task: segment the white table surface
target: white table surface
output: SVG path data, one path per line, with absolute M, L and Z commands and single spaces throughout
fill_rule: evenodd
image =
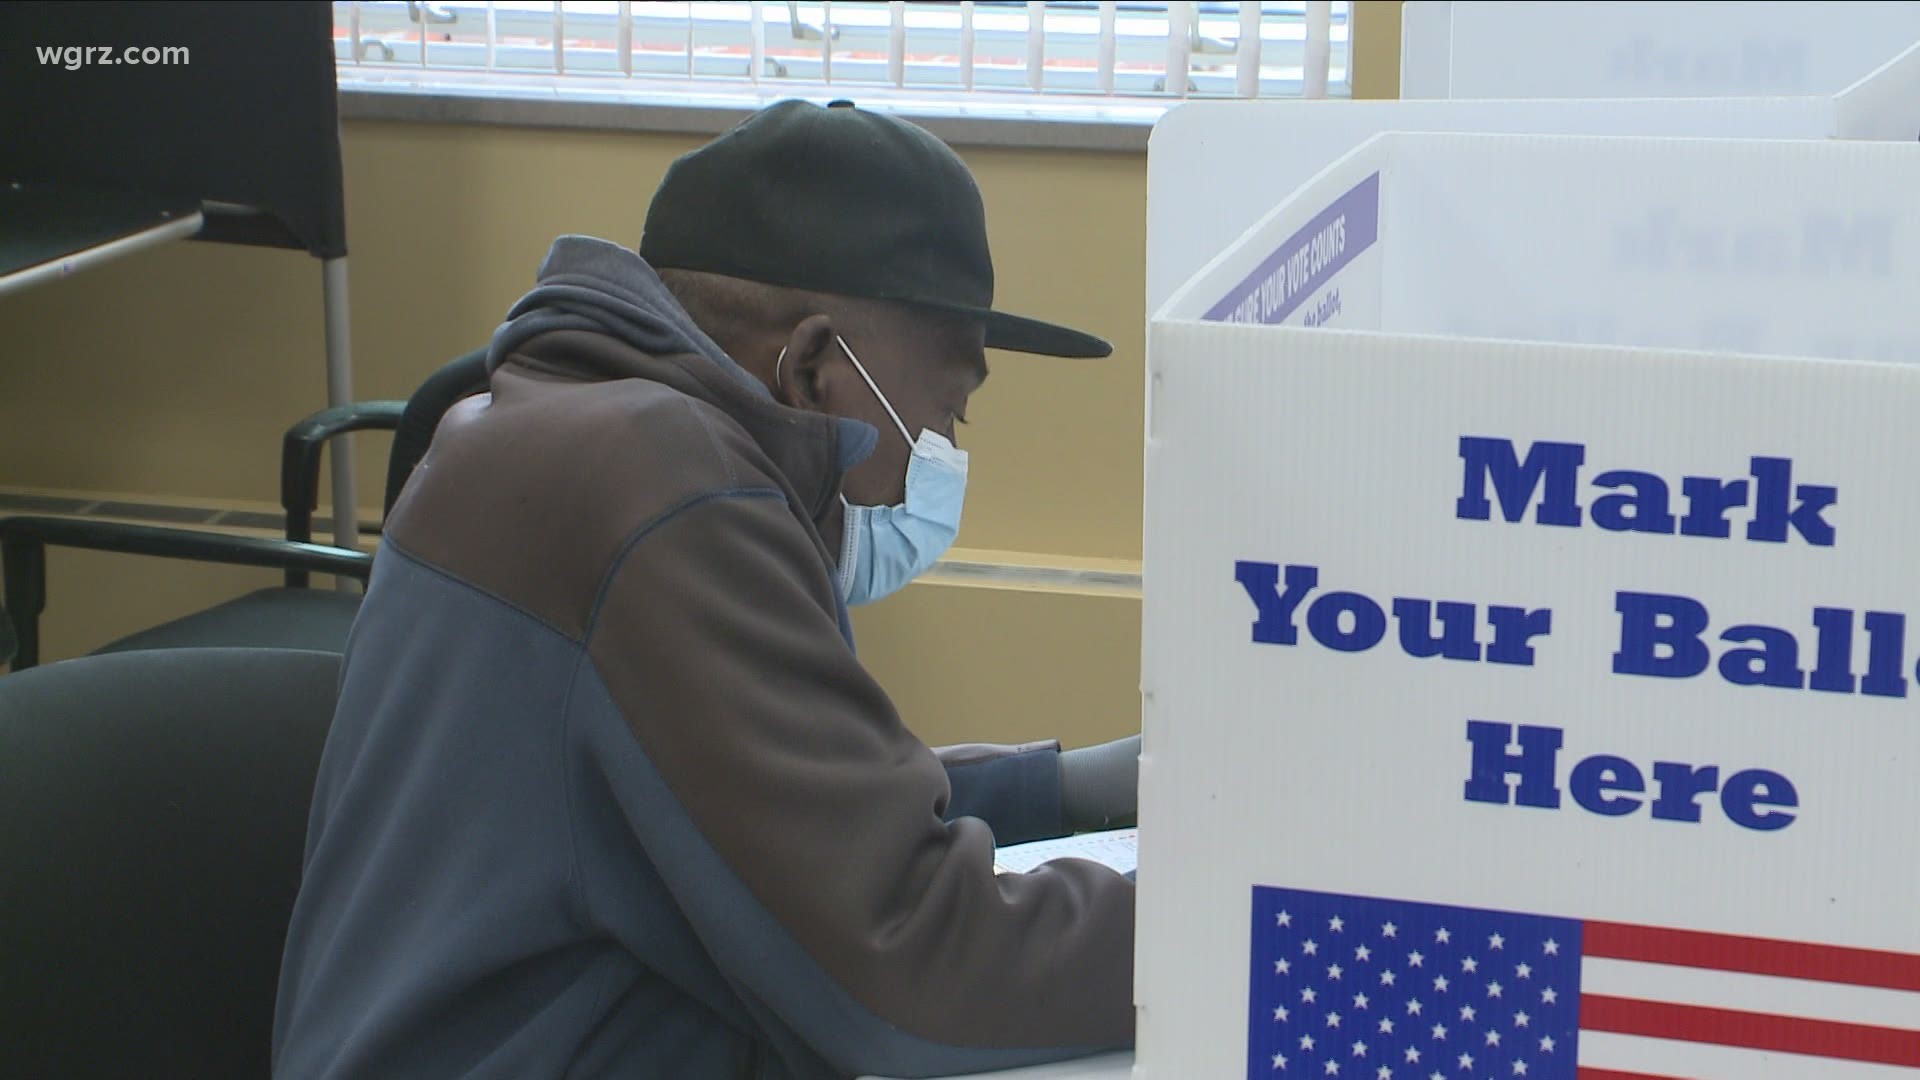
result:
M 974 1074 L 975 1080 L 1126 1080 L 1130 1079 L 1134 1058 L 1131 1052 L 1100 1055 L 1093 1057 L 991 1073 Z M 869 1077 L 862 1080 L 887 1080 L 879 1077 Z M 965 1076 L 950 1080 L 968 1080 Z

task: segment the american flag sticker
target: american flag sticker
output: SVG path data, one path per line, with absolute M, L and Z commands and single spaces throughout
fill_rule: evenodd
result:
M 1248 1079 L 1339 1077 L 1345 1080 L 1718 1080 L 1920 1080 L 1920 955 L 1847 948 L 1256 886 L 1253 899 Z

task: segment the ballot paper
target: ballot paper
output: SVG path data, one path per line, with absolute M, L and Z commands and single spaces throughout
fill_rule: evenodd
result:
M 1137 867 L 1137 828 L 1082 834 L 998 848 L 996 854 L 996 873 L 1025 873 L 1048 861 L 1061 858 L 1082 858 L 1100 863 L 1122 873 L 1132 873 Z

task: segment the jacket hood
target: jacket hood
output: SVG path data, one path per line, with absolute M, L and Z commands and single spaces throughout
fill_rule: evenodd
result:
M 630 363 L 601 354 L 586 362 L 569 365 L 580 378 L 645 378 L 668 383 L 723 409 L 748 428 L 776 459 L 784 457 L 768 441 L 781 428 L 808 428 L 830 422 L 835 438 L 834 471 L 842 473 L 870 455 L 879 435 L 871 425 L 850 418 L 821 416 L 781 406 L 769 391 L 698 327 L 649 264 L 634 251 L 595 237 L 568 235 L 556 239 L 540 269 L 535 287 L 514 305 L 492 339 L 487 363 L 491 373 L 533 338 L 560 331 L 583 331 L 613 337 L 645 355 Z

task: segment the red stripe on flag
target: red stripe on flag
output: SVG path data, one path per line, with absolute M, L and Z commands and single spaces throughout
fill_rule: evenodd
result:
M 1646 1074 L 1594 1068 L 1582 1066 L 1576 1069 L 1576 1080 L 1676 1080 L 1676 1078 Z
M 1582 995 L 1579 1022 L 1581 1029 L 1920 1068 L 1920 1031 L 1896 1029 L 1722 1009 L 1592 995 Z
M 1583 955 L 1602 958 L 1704 968 L 1920 992 L 1920 956 L 1910 954 L 1597 922 L 1584 923 Z

